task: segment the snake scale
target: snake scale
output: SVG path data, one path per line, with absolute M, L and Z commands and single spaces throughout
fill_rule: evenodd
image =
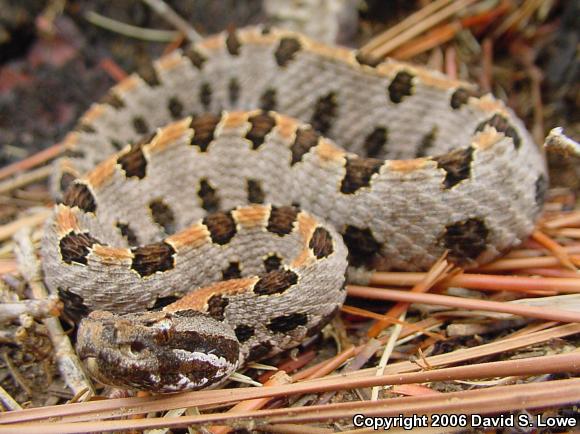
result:
M 418 67 L 392 61 L 375 64 L 347 49 L 322 45 L 296 33 L 275 29 L 249 28 L 213 36 L 159 59 L 147 81 L 134 74 L 117 84 L 100 103 L 94 104 L 65 139 L 68 157 L 59 161 L 56 189 L 68 187 L 46 227 L 42 248 L 45 281 L 52 291 L 60 294 L 71 311 L 90 314 L 80 323 L 76 349 L 92 375 L 105 384 L 161 392 L 217 386 L 246 361 L 259 359 L 292 347 L 318 332 L 337 312 L 345 298 L 344 284 L 347 265 L 371 268 L 378 263 L 389 269 L 412 270 L 426 269 L 446 250 L 453 261 L 467 267 L 485 263 L 523 240 L 530 233 L 541 209 L 548 180 L 544 158 L 517 116 L 491 95 L 479 95 L 470 85 Z

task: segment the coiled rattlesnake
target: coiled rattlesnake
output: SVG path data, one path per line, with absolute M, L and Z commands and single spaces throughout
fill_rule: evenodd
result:
M 343 303 L 347 248 L 351 265 L 371 265 L 378 254 L 384 266 L 407 270 L 426 269 L 446 250 L 454 261 L 466 267 L 487 262 L 529 235 L 542 205 L 547 182 L 544 158 L 517 117 L 490 95 L 478 97 L 470 86 L 424 69 L 392 61 L 372 66 L 349 50 L 321 45 L 291 32 L 252 28 L 211 37 L 181 52 L 174 52 L 156 62 L 154 78 L 146 82 L 134 74 L 114 87 L 101 103 L 93 105 L 66 139 L 70 159 L 60 161 L 61 175 L 55 185 L 70 185 L 47 227 L 43 243 L 44 268 L 47 284 L 77 310 L 111 310 L 93 313 L 80 324 L 77 347 L 92 374 L 105 383 L 160 392 L 219 385 L 242 361 L 260 358 L 293 346 L 322 327 Z M 201 287 L 193 293 L 159 311 L 137 312 L 151 309 Z M 72 180 L 101 161 L 99 165 L 83 178 Z

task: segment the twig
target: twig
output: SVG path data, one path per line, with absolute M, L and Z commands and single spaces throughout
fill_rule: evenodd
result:
M 185 35 L 192 42 L 198 42 L 203 38 L 182 18 L 162 0 L 141 0 L 145 3 L 169 23 Z
M 237 413 L 260 409 L 266 405 L 272 398 L 269 397 L 243 401 L 237 404 L 228 411 L 230 413 Z M 262 385 L 265 387 L 269 387 L 278 386 L 291 383 L 292 379 L 282 371 L 275 374 L 267 381 Z M 226 434 L 232 431 L 229 427 L 219 426 L 214 426 L 209 428 L 209 432 L 213 434 Z
M 537 267 L 551 267 L 560 265 L 559 259 L 554 256 L 517 257 L 516 257 L 512 258 L 500 259 L 489 264 L 479 267 L 478 271 L 488 272 L 489 271 L 511 271 Z M 580 264 L 580 255 L 570 255 L 569 258 L 573 264 Z M 569 251 L 569 249 L 564 249 L 564 251 Z M 514 278 L 518 276 L 510 276 Z
M 397 59 L 404 60 L 411 58 L 419 54 L 441 45 L 451 40 L 458 32 L 462 30 L 462 26 L 457 21 L 452 23 L 446 24 L 432 30 L 424 36 L 410 42 L 398 48 L 391 53 L 391 56 Z
M 6 351 L 2 351 L 2 357 L 9 371 L 13 378 L 16 382 L 24 391 L 29 397 L 33 397 L 33 391 L 28 382 L 22 375 L 18 369 L 13 363 Z
M 9 192 L 13 190 L 44 179 L 51 175 L 54 170 L 51 166 L 46 166 L 31 171 L 25 172 L 20 175 L 6 181 L 0 183 L 0 194 L 4 194 Z
M 25 300 L 18 302 L 0 304 L 0 323 L 7 323 L 16 319 L 21 315 L 27 314 L 37 319 L 42 319 L 53 316 L 59 316 L 63 306 L 62 302 L 58 298 L 57 296 L 52 296 L 41 300 Z
M 0 426 L 0 432 L 13 432 L 16 428 L 20 434 L 35 434 L 40 430 L 45 434 L 59 434 L 167 427 L 185 427 L 191 425 L 205 425 L 215 423 L 226 423 L 236 426 L 243 420 L 251 419 L 256 423 L 268 424 L 285 423 L 301 423 L 352 418 L 355 414 L 362 413 L 366 416 L 397 416 L 401 414 L 455 413 L 486 414 L 509 411 L 524 408 L 530 409 L 543 407 L 568 405 L 577 401 L 580 390 L 580 378 L 537 383 L 502 386 L 483 389 L 416 397 L 408 397 L 372 402 L 353 402 L 307 407 L 293 408 L 291 412 L 287 408 L 233 413 L 218 413 L 176 418 L 152 418 L 137 420 L 116 420 L 74 423 L 24 424 Z M 470 377 L 483 378 L 483 376 L 531 375 L 538 372 L 538 364 L 534 364 L 531 370 L 529 365 L 530 359 L 527 363 L 513 364 L 512 369 L 517 366 L 522 367 L 521 371 L 508 374 L 498 365 L 491 363 L 479 373 L 470 368 L 481 368 L 482 364 L 451 369 L 470 371 Z M 419 382 L 449 377 L 436 375 L 442 371 L 431 371 L 413 375 L 423 378 Z M 497 362 L 505 364 L 523 361 Z M 549 365 L 549 371 L 554 372 L 554 367 Z M 578 372 L 578 365 L 571 367 Z M 493 372 L 488 368 L 498 368 Z
M 147 29 L 120 22 L 101 15 L 93 11 L 88 11 L 83 17 L 92 24 L 105 29 L 128 37 L 155 42 L 171 42 L 179 36 L 179 32 L 169 30 Z
M 572 262 L 568 254 L 562 246 L 540 231 L 536 229 L 532 234 L 532 239 L 539 243 L 551 252 L 558 260 L 563 266 L 573 271 L 577 270 L 575 266 Z
M 0 385 L 0 399 L 2 402 L 3 407 L 7 410 L 13 411 L 16 410 L 21 410 L 22 408 L 18 403 L 17 401 L 13 399 L 11 395 L 2 387 Z
M 19 172 L 27 170 L 44 163 L 52 159 L 57 157 L 63 153 L 65 149 L 65 144 L 56 144 L 25 159 L 14 163 L 0 169 L 0 179 L 4 179 Z
M 410 15 L 399 23 L 376 36 L 366 43 L 361 49 L 362 52 L 369 52 L 374 50 L 380 46 L 386 43 L 395 36 L 403 31 L 408 29 L 417 24 L 420 23 L 430 15 L 445 6 L 453 0 L 437 0 L 430 3 L 414 13 Z
M 99 64 L 102 69 L 114 80 L 117 82 L 120 82 L 129 76 L 119 65 L 109 58 L 105 58 L 100 61 Z
M 417 293 L 421 293 L 429 291 L 432 287 L 444 278 L 449 276 L 453 268 L 446 260 L 447 252 L 445 252 L 437 261 L 425 275 L 424 279 L 414 285 L 410 292 Z M 385 314 L 386 317 L 396 318 L 408 309 L 408 303 L 398 303 Z M 370 337 L 375 337 L 390 323 L 385 320 L 381 320 L 370 328 L 367 334 Z
M 387 364 L 402 330 L 402 326 L 399 322 L 393 326 L 388 342 L 385 347 L 379 363 L 377 367 L 376 376 L 380 376 L 384 375 L 385 368 Z M 379 386 L 375 386 L 372 390 L 371 400 L 375 401 L 378 399 L 380 388 Z M 399 321 L 404 321 L 407 312 L 402 312 L 399 316 Z
M 16 232 L 22 228 L 28 228 L 40 225 L 45 221 L 52 212 L 52 209 L 42 209 L 42 210 L 32 215 L 20 218 L 19 219 L 7 224 L 0 227 L 0 241 L 4 241 L 12 237 Z
M 0 276 L 4 275 L 5 274 L 11 273 L 17 270 L 17 265 L 15 261 L 11 260 L 0 260 Z
M 228 379 L 232 381 L 244 384 L 252 385 L 253 386 L 260 387 L 263 385 L 249 377 L 238 372 L 234 372 Z
M 312 380 L 274 388 L 251 388 L 201 391 L 147 398 L 126 398 L 87 402 L 65 406 L 53 406 L 27 409 L 20 412 L 5 414 L 0 417 L 0 424 L 4 423 L 29 422 L 42 419 L 59 417 L 77 421 L 90 420 L 97 414 L 99 418 L 120 417 L 132 414 L 147 413 L 191 406 L 204 407 L 255 398 L 284 396 L 292 394 L 320 392 L 321 383 L 335 379 L 338 386 L 332 390 L 340 390 L 355 387 L 364 387 L 359 383 L 345 383 L 354 377 L 374 377 L 375 369 L 371 368 L 347 374 L 328 377 L 326 379 Z M 463 348 L 449 353 L 427 357 L 428 364 L 432 367 L 441 367 L 506 352 L 575 334 L 580 332 L 580 324 L 568 324 L 518 337 L 513 337 L 467 349 Z M 387 366 L 387 373 L 398 380 L 398 385 L 426 381 L 424 377 L 408 377 L 400 378 L 401 374 L 416 371 L 420 368 L 410 360 Z M 560 361 L 564 372 L 573 366 L 571 359 L 559 359 L 570 355 L 546 356 L 533 358 L 537 369 L 539 361 L 544 366 L 553 370 L 555 361 Z M 326 385 L 324 390 L 331 390 Z M 370 386 L 379 384 L 373 382 Z
M 464 309 L 479 310 L 508 313 L 521 316 L 563 322 L 580 322 L 580 312 L 553 309 L 547 310 L 531 306 L 520 306 L 508 303 L 483 300 L 469 299 L 438 294 L 420 293 L 413 293 L 387 289 L 348 285 L 347 290 L 349 295 L 352 296 L 370 299 L 392 301 L 399 301 L 413 303 L 419 303 L 439 305 Z
M 407 41 L 429 29 L 435 25 L 448 18 L 478 0 L 460 0 L 452 2 L 452 4 L 438 11 L 419 21 L 416 25 L 412 26 L 398 34 L 398 35 L 388 39 L 382 44 L 367 52 L 364 48 L 360 50 L 366 53 L 371 57 L 378 59 L 382 58 L 389 53 L 400 46 Z
M 341 370 L 340 375 L 345 375 L 349 373 L 356 372 L 362 368 L 380 348 L 383 344 L 380 340 L 371 338 L 368 342 L 360 347 L 356 348 L 356 354 L 354 358 Z M 337 391 L 330 391 L 325 393 L 318 399 L 317 404 L 319 405 L 328 403 L 335 395 Z
M 545 221 L 542 226 L 549 229 L 555 229 L 565 227 L 570 227 L 580 225 L 580 211 L 575 211 L 566 214 L 562 216 Z
M 564 293 L 576 293 L 580 292 L 580 280 L 573 278 L 538 278 L 518 276 L 490 275 L 485 274 L 465 273 L 460 275 L 454 276 L 440 283 L 439 286 L 448 286 L 461 287 L 469 289 L 500 291 L 509 291 L 529 293 L 534 290 L 547 291 L 554 291 Z M 370 285 L 379 285 L 412 286 L 424 278 L 425 273 L 407 272 L 374 272 L 370 280 Z M 551 258 L 553 265 L 557 265 L 557 259 Z M 519 261 L 519 259 L 509 260 L 512 261 Z M 482 268 L 487 270 L 486 266 Z
M 449 77 L 453 79 L 457 79 L 458 74 L 457 69 L 458 69 L 457 60 L 457 56 L 455 47 L 453 45 L 449 45 L 445 50 L 445 72 Z
M 569 156 L 580 157 L 580 144 L 568 137 L 564 135 L 562 128 L 557 127 L 551 130 L 548 136 L 545 140 L 544 146 L 547 151 L 556 152 L 565 156 Z
M 555 231 L 555 235 L 556 234 L 560 236 L 565 236 L 571 238 L 575 238 L 580 239 L 580 228 L 563 228 L 565 229 L 560 229 Z
M 492 88 L 493 72 L 492 74 L 493 62 L 493 40 L 489 38 L 485 38 L 482 43 L 482 70 L 480 78 L 480 85 L 483 91 L 490 92 Z
M 506 18 L 495 30 L 492 35 L 494 39 L 500 38 L 504 33 L 508 31 L 514 26 L 525 19 L 532 15 L 534 11 L 542 5 L 543 0 L 526 0 L 521 7 L 516 7 L 513 13 Z
M 302 354 L 296 358 L 290 358 L 286 361 L 281 363 L 278 367 L 273 367 L 273 370 L 270 370 L 259 377 L 259 382 L 264 383 L 278 371 L 283 371 L 287 373 L 290 373 L 302 367 L 311 361 L 316 357 L 316 353 L 313 349 Z M 263 367 L 261 367 L 256 369 L 267 369 Z M 247 366 L 251 368 L 251 365 Z
M 55 355 L 59 369 L 66 383 L 71 389 L 75 395 L 85 389 L 89 391 L 84 397 L 87 399 L 94 395 L 95 391 L 91 382 L 85 373 L 68 337 L 64 332 L 58 318 L 51 317 L 43 320 L 46 329 L 55 350 Z M 19 265 L 20 271 L 30 286 L 33 298 L 39 300 L 43 300 L 48 297 L 48 293 L 42 282 L 40 271 L 40 266 L 36 257 L 35 250 L 30 237 L 30 230 L 26 228 L 16 233 L 14 239 L 16 243 L 15 248 L 15 252 Z

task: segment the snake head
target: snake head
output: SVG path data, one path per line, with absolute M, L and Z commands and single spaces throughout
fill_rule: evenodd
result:
M 77 338 L 77 352 L 94 378 L 102 383 L 118 387 L 156 392 L 174 392 L 182 390 L 194 390 L 218 385 L 237 369 L 239 361 L 239 343 L 233 331 L 227 325 L 197 311 L 187 310 L 174 312 L 163 311 L 118 315 L 103 311 L 94 311 L 80 323 Z

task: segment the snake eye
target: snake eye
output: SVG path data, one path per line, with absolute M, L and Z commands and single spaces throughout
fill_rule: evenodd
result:
M 122 349 L 131 356 L 136 357 L 137 357 L 141 354 L 140 353 L 144 351 L 146 347 L 142 342 L 138 341 L 134 341 L 129 344 L 124 345 L 123 344 Z

